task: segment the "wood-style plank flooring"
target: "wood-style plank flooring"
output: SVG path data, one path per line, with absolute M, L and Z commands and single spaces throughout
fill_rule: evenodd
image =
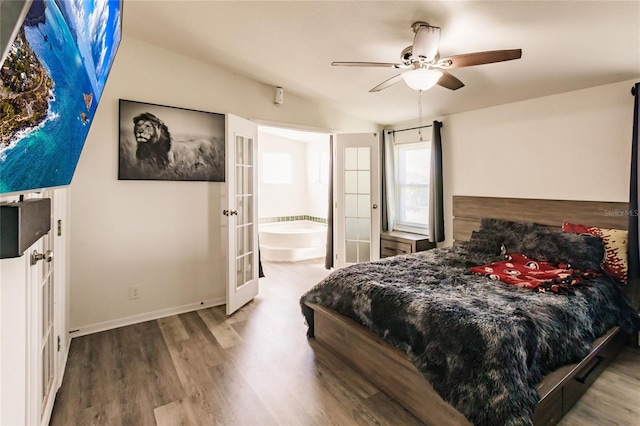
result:
M 73 339 L 63 384 L 56 398 L 51 425 L 392 425 L 419 425 L 418 420 L 314 341 L 305 337 L 306 330 L 298 303 L 301 294 L 327 274 L 319 260 L 293 263 L 264 263 L 266 278 L 260 279 L 260 296 L 232 316 L 226 317 L 223 307 L 210 308 Z M 563 420 L 561 425 L 640 425 L 640 350 L 626 348 Z

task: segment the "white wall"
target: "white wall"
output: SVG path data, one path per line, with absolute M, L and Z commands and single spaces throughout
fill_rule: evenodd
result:
M 326 142 L 314 142 L 306 144 L 306 162 L 307 190 L 306 194 L 307 204 L 307 215 L 322 218 L 327 218 L 329 205 L 328 198 L 328 192 L 329 188 L 327 183 L 319 182 L 318 175 L 318 169 L 324 165 L 318 163 L 318 156 L 322 154 L 329 155 L 329 137 Z M 328 175 L 328 166 L 326 171 Z
M 259 184 L 258 197 L 259 201 L 258 210 L 258 218 L 265 218 L 285 216 L 308 215 L 307 206 L 306 151 L 306 143 L 267 133 L 260 133 L 258 146 L 259 164 Z M 263 173 L 269 171 L 263 167 L 265 153 L 291 154 L 291 173 L 292 179 L 290 183 L 270 184 L 263 181 Z
M 258 152 L 260 164 L 259 191 L 259 218 L 305 215 L 323 218 L 327 218 L 328 200 L 328 184 L 318 183 L 318 155 L 322 153 L 329 154 L 329 135 L 326 135 L 326 143 L 318 140 L 310 141 L 301 141 L 267 133 L 261 133 L 258 148 Z M 292 157 L 292 182 L 288 184 L 272 184 L 264 183 L 262 177 L 264 172 L 263 161 L 265 153 L 289 153 Z
M 628 201 L 633 110 L 633 100 L 630 89 L 637 80 L 623 82 L 438 118 L 443 124 L 442 131 L 446 230 L 447 244 L 452 242 L 452 195 L 462 195 L 603 201 Z M 411 127 L 415 123 L 401 123 L 393 128 Z
M 221 245 L 222 203 L 223 183 L 136 181 L 118 181 L 118 98 L 220 113 L 230 113 L 270 123 L 290 123 L 310 128 L 354 132 L 376 131 L 378 126 L 312 103 L 289 92 L 283 105 L 273 104 L 274 88 L 201 63 L 125 36 L 120 47 L 71 185 L 71 329 L 80 334 L 197 307 L 201 303 L 221 303 L 225 294 L 224 278 L 226 251 Z M 129 287 L 140 286 L 141 298 L 129 300 Z

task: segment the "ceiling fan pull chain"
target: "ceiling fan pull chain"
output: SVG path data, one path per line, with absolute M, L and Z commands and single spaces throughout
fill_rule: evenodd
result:
M 423 142 L 422 129 L 423 124 L 422 109 L 422 95 L 423 91 L 421 89 L 418 94 L 418 103 L 419 123 L 419 141 Z

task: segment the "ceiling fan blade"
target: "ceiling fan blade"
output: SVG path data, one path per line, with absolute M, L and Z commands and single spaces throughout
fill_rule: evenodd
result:
M 334 66 L 342 66 L 365 67 L 376 67 L 397 68 L 403 68 L 407 67 L 403 64 L 391 63 L 369 62 L 332 62 L 331 65 Z
M 388 87 L 401 81 L 402 79 L 402 74 L 398 74 L 398 75 L 392 77 L 376 86 L 369 91 L 370 92 L 377 92 L 382 90 Z
M 437 84 L 441 86 L 452 90 L 456 90 L 461 88 L 465 86 L 458 78 L 451 74 L 445 71 L 441 70 L 442 75 L 438 81 Z
M 452 68 L 456 68 L 479 65 L 505 61 L 520 59 L 522 55 L 522 49 L 512 49 L 510 50 L 500 50 L 480 52 L 456 55 L 440 59 L 436 65 L 439 68 L 443 68 L 447 69 Z

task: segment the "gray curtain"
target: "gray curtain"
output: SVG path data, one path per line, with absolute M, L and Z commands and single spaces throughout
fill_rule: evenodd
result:
M 443 189 L 442 152 L 441 129 L 442 123 L 434 120 L 432 129 L 431 156 L 430 181 L 429 216 L 429 238 L 430 242 L 442 242 L 445 238 L 444 222 Z
M 333 235 L 333 205 L 334 201 L 333 192 L 333 170 L 334 166 L 333 162 L 334 154 L 334 138 L 332 134 L 330 137 L 329 158 L 329 171 L 328 194 L 327 232 L 325 262 L 325 268 L 329 269 L 333 268 L 334 264 Z
M 640 155 L 640 151 L 638 139 L 640 138 L 640 83 L 636 83 L 631 90 L 633 97 L 633 130 L 631 136 L 631 183 L 629 189 L 629 212 L 637 212 L 640 207 L 640 197 L 638 193 L 640 190 L 638 164 L 638 158 Z M 640 280 L 640 237 L 638 233 L 640 232 L 640 226 L 637 214 L 629 214 L 629 241 L 627 245 L 629 267 L 628 282 Z M 637 307 L 639 300 L 633 300 Z M 631 295 L 632 299 L 635 295 Z M 639 297 L 636 294 L 635 298 Z
M 393 130 L 384 130 L 383 135 L 382 164 L 382 194 L 381 227 L 384 232 L 393 230 L 395 219 L 395 166 L 394 149 L 395 139 Z

